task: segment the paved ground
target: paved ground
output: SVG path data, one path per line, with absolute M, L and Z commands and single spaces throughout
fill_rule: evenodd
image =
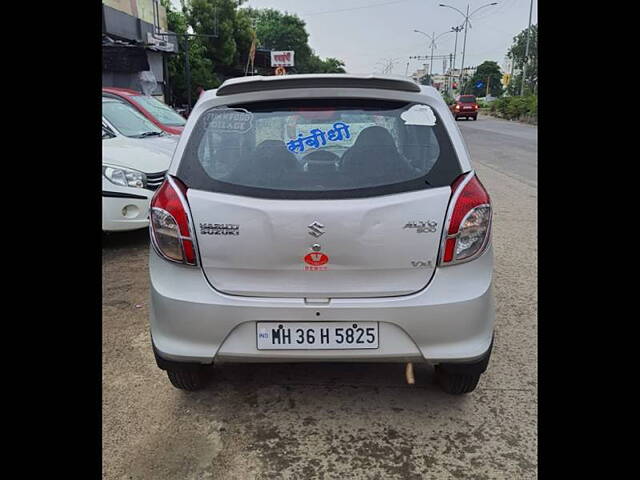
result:
M 103 479 L 298 479 L 305 478 L 360 479 L 532 479 L 537 477 L 537 234 L 535 177 L 530 174 L 536 156 L 529 143 L 534 127 L 482 118 L 475 122 L 458 122 L 468 141 L 479 175 L 490 191 L 494 207 L 495 290 L 497 301 L 496 339 L 490 366 L 474 393 L 460 398 L 442 394 L 432 382 L 432 369 L 418 368 L 415 386 L 405 385 L 402 365 L 354 364 L 264 365 L 224 366 L 220 382 L 204 391 L 189 394 L 173 389 L 162 371 L 156 369 L 149 343 L 148 326 L 147 232 L 114 235 L 104 241 L 103 257 Z M 490 145 L 491 137 L 504 140 L 501 145 Z
M 481 161 L 484 165 L 497 170 L 513 178 L 518 179 L 531 186 L 537 186 L 537 134 L 538 130 L 536 126 L 480 115 L 477 121 L 459 119 L 457 123 L 472 151 L 474 161 Z

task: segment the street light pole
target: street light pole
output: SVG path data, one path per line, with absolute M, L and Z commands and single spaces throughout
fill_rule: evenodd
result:
M 198 34 L 187 34 L 189 33 L 180 34 L 169 32 L 154 32 L 154 36 L 156 39 L 155 35 L 170 36 L 176 37 L 178 44 L 180 38 L 184 38 L 185 58 L 185 77 L 187 92 L 187 117 L 190 113 L 192 107 L 191 102 L 191 77 L 190 73 L 189 50 L 189 38 L 193 37 L 212 38 L 218 38 L 218 35 Z
M 187 116 L 189 115 L 192 107 L 191 100 L 191 77 L 190 72 L 189 49 L 189 37 L 185 35 L 184 37 L 185 59 L 185 72 L 186 78 L 187 100 Z
M 455 32 L 455 42 L 454 47 L 453 58 L 452 71 L 455 71 L 455 67 L 457 50 L 457 41 L 458 33 L 462 30 L 462 26 L 455 26 L 457 27 L 452 27 L 452 31 Z
M 435 43 L 435 42 L 436 41 L 432 40 L 431 45 L 431 52 L 430 71 L 430 81 L 431 85 L 433 83 L 432 79 L 433 73 L 433 51 Z M 433 39 L 435 39 L 435 33 L 434 31 L 431 38 Z
M 431 35 L 419 30 L 414 30 L 414 32 L 423 34 L 424 35 L 431 40 L 431 52 L 430 59 L 431 59 L 429 71 L 430 80 L 430 84 L 432 84 L 432 78 L 433 56 L 434 58 L 433 52 L 435 45 L 436 40 L 442 36 L 448 33 L 452 33 L 454 30 L 447 31 L 442 33 L 436 37 L 435 32 Z
M 462 80 L 464 69 L 464 64 L 466 48 L 467 32 L 470 17 L 471 17 L 477 12 L 481 9 L 489 6 L 493 6 L 498 4 L 498 2 L 491 2 L 493 3 L 486 4 L 478 8 L 469 14 L 469 4 L 467 5 L 466 14 L 461 11 L 455 7 L 448 5 L 443 4 L 439 4 L 440 7 L 450 8 L 456 11 L 462 15 L 465 19 L 464 25 L 465 29 L 462 60 L 460 76 L 460 84 L 462 84 Z
M 461 93 L 463 93 L 462 90 L 462 80 L 464 72 L 464 64 L 466 49 L 467 31 L 467 27 L 469 20 L 469 5 L 468 3 L 467 7 L 465 19 L 464 38 L 463 44 L 462 61 L 461 66 L 460 79 L 459 81 Z
M 530 35 L 532 15 L 533 0 L 531 0 L 530 7 L 529 22 L 527 32 L 527 40 L 523 65 L 522 74 L 522 78 L 520 95 L 523 96 L 524 92 L 525 79 L 526 75 L 526 65 L 528 61 L 528 57 L 530 41 Z

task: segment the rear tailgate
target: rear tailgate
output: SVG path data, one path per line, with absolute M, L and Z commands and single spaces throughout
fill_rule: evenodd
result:
M 189 189 L 187 194 L 193 217 L 203 271 L 211 285 L 222 292 L 246 296 L 331 298 L 340 297 L 376 297 L 408 294 L 426 287 L 434 273 L 445 215 L 451 190 L 449 186 L 376 197 L 333 200 L 286 200 L 264 199 Z

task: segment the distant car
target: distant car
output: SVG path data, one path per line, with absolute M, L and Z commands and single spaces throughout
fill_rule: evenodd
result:
M 148 227 L 148 216 L 150 200 L 154 192 L 163 181 L 179 136 L 166 134 L 130 106 L 119 100 L 103 97 L 102 138 L 102 230 L 106 232 L 134 230 Z
M 186 122 L 185 118 L 179 114 L 174 110 L 154 97 L 145 95 L 138 91 L 127 89 L 111 87 L 103 87 L 102 92 L 104 96 L 110 96 L 125 101 L 134 107 L 143 115 L 164 131 L 171 134 L 181 134 Z
M 455 98 L 455 102 L 450 107 L 451 111 L 453 115 L 456 120 L 461 117 L 464 117 L 468 119 L 471 118 L 475 121 L 477 118 L 479 106 L 476 102 L 476 97 L 473 95 L 461 95 Z
M 495 313 L 492 289 L 491 202 L 471 163 L 465 143 L 437 89 L 397 77 L 333 74 L 236 77 L 202 95 L 190 115 L 165 180 L 152 198 L 150 213 L 150 332 L 156 361 L 175 388 L 194 390 L 204 387 L 218 362 L 405 362 L 408 382 L 413 362 L 435 364 L 435 378 L 445 392 L 460 395 L 474 390 L 490 359 Z

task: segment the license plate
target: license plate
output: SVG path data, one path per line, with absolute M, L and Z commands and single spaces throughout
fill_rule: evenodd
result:
M 378 349 L 378 322 L 257 322 L 257 350 L 337 349 Z

